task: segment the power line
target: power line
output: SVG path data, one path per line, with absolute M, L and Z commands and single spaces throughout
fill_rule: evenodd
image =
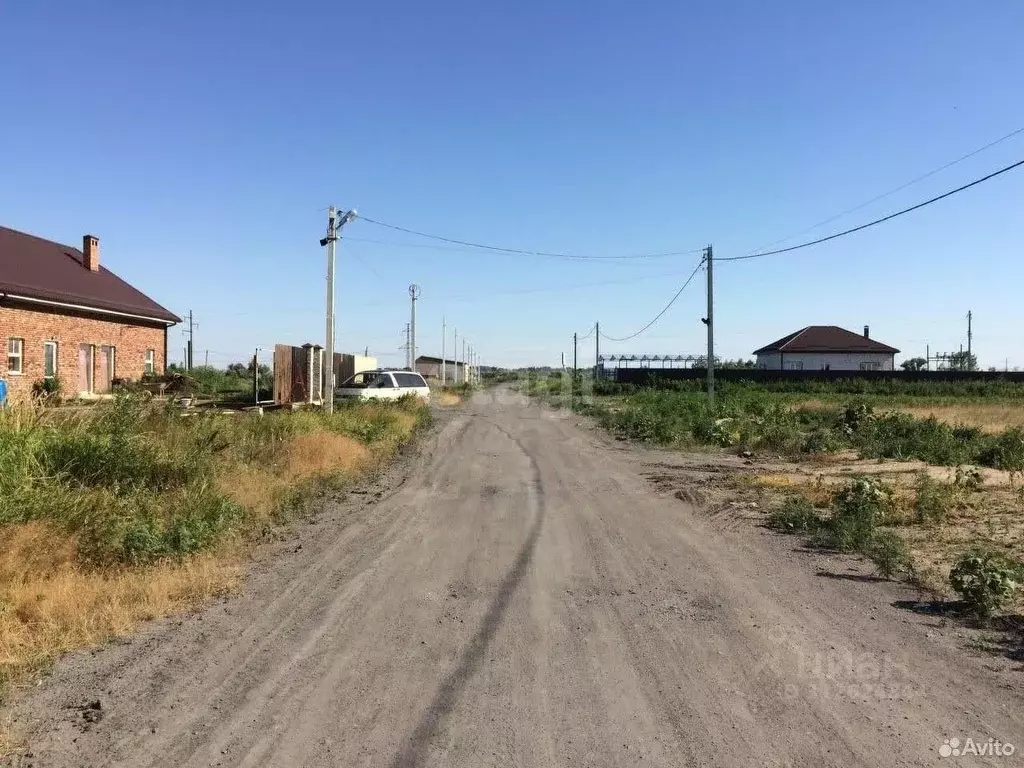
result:
M 550 257 L 564 259 L 587 260 L 616 260 L 658 258 L 699 253 L 701 249 L 648 254 L 638 254 L 607 256 L 599 256 L 519 249 L 483 244 L 431 234 L 375 220 L 360 214 L 360 219 L 369 223 L 397 231 L 446 243 L 508 254 Z
M 609 336 L 601 332 L 601 336 L 607 340 L 615 342 L 620 342 L 629 340 L 643 333 L 657 322 L 671 307 L 691 282 L 705 262 L 705 258 L 702 258 L 687 279 L 666 306 L 649 322 L 636 332 L 627 336 L 619 338 Z
M 762 247 L 770 247 L 804 234 L 859 210 L 905 189 L 966 160 L 982 152 L 1024 132 L 1023 126 L 987 144 L 943 165 L 913 179 L 893 189 L 874 197 L 869 200 L 816 223 L 796 233 L 772 242 Z
M 578 336 L 577 341 L 583 341 L 589 338 L 594 332 L 597 327 L 595 323 L 587 333 L 585 336 Z
M 949 197 L 1024 165 L 1024 159 L 962 186 L 915 205 L 855 227 L 817 239 L 784 248 L 768 251 L 757 252 L 742 256 L 719 258 L 718 261 L 738 261 L 785 253 L 808 247 L 829 241 L 866 229 L 922 208 Z

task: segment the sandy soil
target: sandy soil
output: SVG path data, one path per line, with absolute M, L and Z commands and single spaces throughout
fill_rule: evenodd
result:
M 677 459 L 627 448 L 579 427 L 574 416 L 542 409 L 502 390 L 450 412 L 414 456 L 383 483 L 326 508 L 317 522 L 299 527 L 259 566 L 242 593 L 195 616 L 157 623 L 127 641 L 68 657 L 23 704 L 16 724 L 31 731 L 25 766 L 526 766 L 837 766 L 1020 765 L 1024 736 L 1020 669 L 962 652 L 950 630 L 899 605 L 915 596 L 897 585 L 873 583 L 859 563 L 803 552 L 795 541 L 696 507 L 680 488 L 659 490 L 650 480 Z M 942 759 L 937 751 L 947 738 L 1017 742 L 1016 757 Z

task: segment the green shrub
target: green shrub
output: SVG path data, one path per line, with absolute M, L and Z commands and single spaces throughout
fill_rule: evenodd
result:
M 836 492 L 831 516 L 823 523 L 817 539 L 821 545 L 844 551 L 866 551 L 877 526 L 884 523 L 892 508 L 892 490 L 876 480 L 861 477 L 852 479 L 848 485 Z
M 59 401 L 61 398 L 62 384 L 59 376 L 54 375 L 48 378 L 44 378 L 33 382 L 31 390 L 31 396 L 33 400 L 52 402 Z
M 1014 472 L 1024 472 L 1024 429 L 1016 427 L 1005 430 L 1002 434 L 989 437 L 985 440 L 985 444 L 979 452 L 976 463 L 1002 470 Z
M 914 507 L 916 523 L 932 525 L 943 522 L 947 516 L 953 499 L 952 488 L 937 481 L 926 472 L 920 472 L 915 486 L 916 494 Z
M 771 511 L 768 516 L 767 523 L 770 527 L 788 533 L 814 533 L 819 529 L 823 520 L 809 499 L 803 496 L 788 496 L 777 509 Z
M 892 531 L 886 530 L 875 530 L 863 550 L 865 555 L 873 562 L 879 575 L 887 579 L 891 579 L 901 574 L 909 572 L 911 568 L 911 558 L 907 547 L 902 538 Z
M 951 586 L 961 597 L 968 609 L 982 618 L 987 618 L 1010 601 L 1024 576 L 1024 566 L 997 552 L 976 550 L 963 554 L 952 568 L 949 578 Z
M 983 477 L 979 469 L 972 467 L 957 466 L 955 472 L 953 484 L 956 488 L 970 493 L 980 490 L 983 484 Z
M 810 432 L 806 437 L 803 442 L 800 449 L 802 453 L 809 453 L 813 454 L 834 452 L 842 449 L 843 443 L 834 430 L 826 427 L 817 427 Z

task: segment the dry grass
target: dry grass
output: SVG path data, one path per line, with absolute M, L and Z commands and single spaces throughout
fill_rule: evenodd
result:
M 286 492 L 300 482 L 318 477 L 354 475 L 370 466 L 377 458 L 366 446 L 353 438 L 336 433 L 322 430 L 293 436 L 282 453 L 283 459 L 275 464 L 259 466 L 250 464 L 237 465 L 217 475 L 219 489 L 233 500 L 253 512 L 256 522 L 269 520 Z
M 445 391 L 440 391 L 432 394 L 432 401 L 438 405 L 447 407 L 456 406 L 462 403 L 462 398 L 458 395 L 454 393 Z
M 1020 404 L 1003 402 L 972 402 L 968 399 L 955 404 L 937 405 L 915 405 L 895 403 L 891 405 L 875 405 L 876 412 L 895 411 L 906 413 L 917 418 L 926 418 L 933 416 L 940 421 L 953 425 L 963 425 L 977 427 L 988 433 L 998 433 L 1013 427 L 1024 427 L 1024 400 Z M 806 399 L 794 404 L 794 407 L 811 411 L 834 410 L 838 403 L 817 399 Z
M 231 588 L 241 574 L 238 562 L 231 557 L 206 555 L 140 569 L 86 570 L 77 563 L 74 539 L 44 523 L 34 522 L 0 529 L 0 678 L 4 683 L 20 679 L 26 671 L 39 668 L 71 649 L 97 644 L 132 630 L 141 623 L 198 605 L 203 599 Z
M 131 633 L 140 623 L 197 606 L 209 596 L 231 589 L 242 572 L 240 548 L 229 543 L 208 554 L 138 568 L 88 569 L 79 564 L 76 539 L 51 523 L 37 521 L 0 527 L 0 685 L 18 681 L 29 671 L 40 668 L 69 650 L 99 644 L 114 636 Z M 273 464 L 230 464 L 217 474 L 217 485 L 230 498 L 250 510 L 255 523 L 268 521 L 288 492 L 302 482 L 319 477 L 342 478 L 360 473 L 395 450 L 390 440 L 370 448 L 350 436 L 319 430 L 291 436 Z M 400 435 L 395 439 L 406 439 L 416 425 L 414 415 L 397 413 Z
M 945 406 L 898 406 L 894 409 L 919 418 L 933 416 L 940 421 L 956 425 L 976 426 L 986 432 L 999 433 L 1011 427 L 1024 427 L 1024 402 L 1020 406 L 997 403 L 969 403 Z

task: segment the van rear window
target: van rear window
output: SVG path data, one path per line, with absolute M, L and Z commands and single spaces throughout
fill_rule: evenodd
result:
M 409 387 L 414 388 L 427 386 L 420 374 L 397 372 L 393 374 L 400 387 Z

